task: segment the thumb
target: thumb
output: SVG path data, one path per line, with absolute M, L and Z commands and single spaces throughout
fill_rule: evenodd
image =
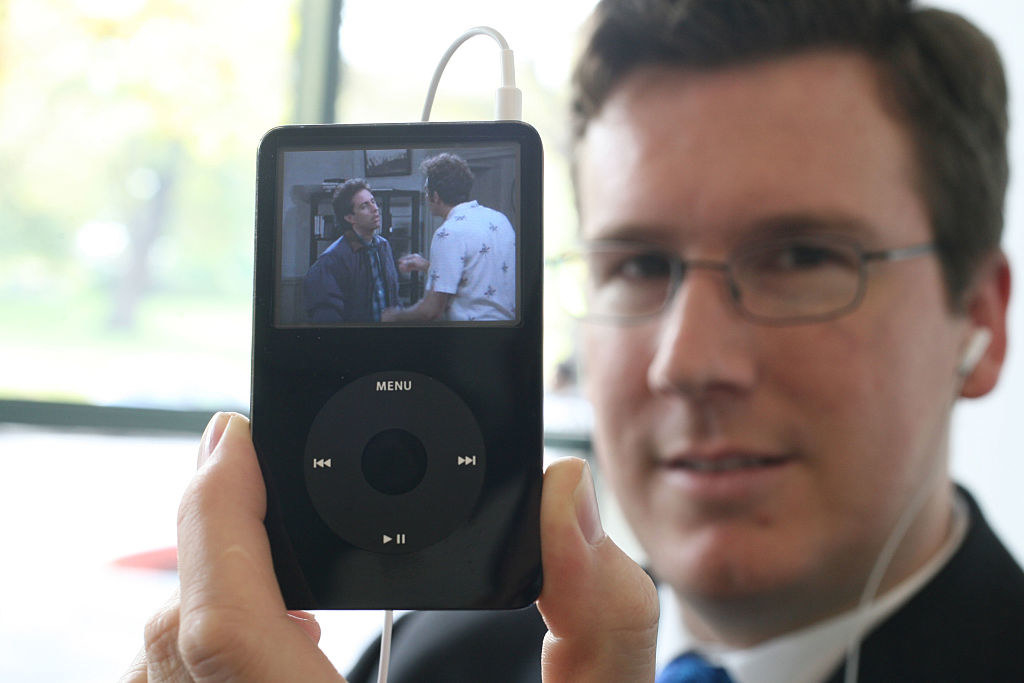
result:
M 565 459 L 552 464 L 545 473 L 541 511 L 541 529 L 544 583 L 538 606 L 549 630 L 544 642 L 542 661 L 543 679 L 548 682 L 653 681 L 659 611 L 657 593 L 650 577 L 605 535 L 601 526 L 590 468 L 579 459 Z

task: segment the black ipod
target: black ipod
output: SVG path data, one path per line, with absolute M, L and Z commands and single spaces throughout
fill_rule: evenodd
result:
M 542 467 L 542 149 L 538 134 L 526 123 L 504 122 L 286 126 L 270 130 L 259 145 L 257 174 L 251 430 L 268 494 L 266 523 L 277 577 L 288 609 L 494 609 L 523 607 L 537 598 L 541 583 L 539 516 Z

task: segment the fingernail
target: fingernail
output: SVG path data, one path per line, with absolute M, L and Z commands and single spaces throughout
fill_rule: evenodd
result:
M 595 489 L 589 464 L 585 463 L 581 473 L 579 482 L 574 492 L 574 498 L 577 521 L 584 536 L 590 545 L 597 545 L 605 536 L 601 521 Z
M 318 644 L 322 633 L 320 624 L 316 619 L 315 615 L 308 612 L 300 611 L 288 611 L 288 617 L 301 628 L 314 643 Z
M 198 466 L 200 466 L 207 461 L 217 446 L 223 435 L 227 425 L 230 420 L 230 414 L 221 412 L 217 412 L 211 419 L 206 428 L 202 437 L 199 451 Z

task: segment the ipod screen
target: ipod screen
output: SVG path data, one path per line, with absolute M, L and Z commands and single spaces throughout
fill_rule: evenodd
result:
M 519 256 L 522 236 L 521 153 L 519 142 L 479 142 L 420 147 L 319 149 L 283 147 L 278 155 L 277 252 L 274 323 L 278 328 L 397 325 L 452 325 L 508 326 L 520 323 Z M 530 225 L 524 234 L 539 234 Z

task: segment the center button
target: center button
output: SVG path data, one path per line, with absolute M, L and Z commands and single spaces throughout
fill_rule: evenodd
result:
M 390 495 L 400 495 L 413 490 L 423 479 L 427 466 L 427 454 L 422 442 L 415 436 L 407 431 L 395 428 L 384 430 L 371 437 L 364 448 L 362 456 L 362 472 L 367 482 L 379 492 Z

